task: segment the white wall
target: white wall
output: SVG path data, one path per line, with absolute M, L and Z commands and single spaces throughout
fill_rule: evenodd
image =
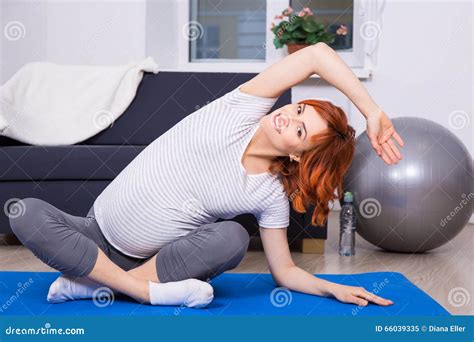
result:
M 146 52 L 147 56 L 152 56 L 162 70 L 175 70 L 178 66 L 178 39 L 183 36 L 182 28 L 177 25 L 178 11 L 178 1 L 174 0 L 148 0 L 146 12 Z
M 73 1 L 69 0 L 55 1 L 46 1 L 30 0 L 26 1 L 8 0 L 0 0 L 0 17 L 2 21 L 2 29 L 0 59 L 0 83 L 4 83 L 22 66 L 26 63 L 34 61 L 47 61 L 56 63 L 94 65 L 103 64 L 125 64 L 131 61 L 145 58 L 145 44 L 146 0 L 122 1 Z M 11 29 L 9 34 L 4 33 L 5 26 Z

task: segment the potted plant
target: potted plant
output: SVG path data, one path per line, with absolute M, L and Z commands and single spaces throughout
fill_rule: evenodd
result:
M 282 20 L 276 25 L 272 21 L 272 25 L 270 29 L 275 35 L 273 42 L 277 49 L 287 45 L 288 53 L 290 54 L 304 47 L 315 44 L 319 42 L 324 42 L 329 44 L 334 42 L 335 38 L 335 34 L 328 32 L 322 23 L 318 22 L 312 11 L 307 7 L 306 7 L 296 15 L 290 5 L 289 7 L 283 10 L 281 14 L 275 16 L 275 20 Z M 337 35 L 343 35 L 347 34 L 347 26 L 341 25 L 336 32 Z

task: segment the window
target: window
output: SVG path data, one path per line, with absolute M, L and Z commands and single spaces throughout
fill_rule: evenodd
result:
M 276 49 L 273 43 L 274 35 L 270 28 L 272 22 L 276 22 L 275 17 L 290 5 L 297 12 L 308 6 L 330 32 L 335 33 L 341 25 L 345 26 L 346 35 L 336 35 L 335 41 L 330 44 L 359 77 L 367 77 L 376 66 L 376 54 L 381 22 L 381 16 L 386 0 L 371 1 L 367 0 L 222 0 L 172 0 L 170 4 L 176 4 L 177 17 L 172 17 L 170 13 L 160 21 L 163 25 L 168 24 L 167 28 L 174 27 L 179 31 L 174 40 L 170 38 L 172 34 L 166 35 L 168 51 L 175 51 L 174 58 L 167 55 L 165 50 L 159 48 L 156 44 L 154 35 L 149 35 L 150 51 L 154 48 L 163 65 L 169 65 L 168 70 L 228 72 L 259 72 L 287 55 L 286 47 Z M 373 29 L 374 24 L 377 32 L 374 39 L 362 39 L 362 30 Z M 150 0 L 150 9 L 157 2 Z M 171 22 L 177 19 L 177 25 Z M 168 32 L 165 28 L 162 32 Z M 177 44 L 177 49 L 173 48 Z
M 339 55 L 348 65 L 354 69 L 364 69 L 364 41 L 359 34 L 353 34 L 353 32 L 358 33 L 361 25 L 364 20 L 363 15 L 363 11 L 360 10 L 361 0 L 290 0 L 290 4 L 295 11 L 299 12 L 306 7 L 310 8 L 315 16 L 324 24 L 326 29 L 335 34 L 337 30 L 342 24 L 346 27 L 347 35 L 336 35 L 335 41 L 330 46 L 338 51 Z
M 223 62 L 232 60 L 265 61 L 266 17 L 266 0 L 241 0 L 237 1 L 225 0 L 221 1 L 203 0 L 190 0 L 190 23 L 195 23 L 195 36 L 191 37 L 193 32 L 189 31 L 189 44 L 190 62 L 197 62 L 202 61 Z M 190 26 L 190 30 L 194 29 Z

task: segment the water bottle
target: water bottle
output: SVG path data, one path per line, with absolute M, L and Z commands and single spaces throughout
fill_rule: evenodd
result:
M 353 196 L 351 192 L 344 192 L 344 203 L 341 209 L 340 216 L 340 227 L 339 250 L 339 254 L 342 256 L 351 256 L 355 255 L 355 240 L 356 218 L 355 209 L 353 203 Z

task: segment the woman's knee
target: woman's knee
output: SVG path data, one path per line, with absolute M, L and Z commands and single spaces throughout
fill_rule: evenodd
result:
M 227 260 L 232 268 L 236 267 L 244 257 L 248 248 L 250 238 L 249 234 L 243 225 L 237 222 L 233 221 L 227 221 L 223 232 L 226 236 L 226 243 L 222 251 L 224 253 L 223 258 Z
M 213 245 L 212 252 L 213 263 L 211 263 L 214 275 L 216 275 L 231 269 L 237 267 L 244 257 L 248 248 L 250 238 L 248 232 L 240 223 L 233 221 L 222 222 L 222 226 L 216 228 L 217 233 L 222 239 L 221 243 Z
M 42 234 L 35 234 L 38 225 L 40 225 L 43 221 L 42 219 L 44 206 L 46 202 L 37 198 L 24 198 L 11 205 L 8 209 L 9 222 L 13 232 L 22 243 L 31 239 L 33 235 L 41 239 Z
M 249 241 L 249 235 L 245 228 L 240 224 L 234 221 L 225 221 L 214 224 L 211 224 L 193 233 L 188 237 L 182 238 L 168 244 L 161 248 L 157 255 L 156 264 L 158 277 L 162 282 L 184 280 L 182 279 L 193 278 L 204 280 L 211 279 L 221 273 L 236 267 L 244 257 L 248 247 Z
M 9 216 L 10 224 L 13 231 L 20 241 L 38 258 L 51 267 L 67 275 L 78 276 L 83 276 L 88 274 L 92 269 L 98 257 L 98 248 L 96 243 L 84 235 L 78 232 L 76 227 L 70 227 L 62 222 L 61 211 L 57 209 L 47 202 L 36 198 L 25 198 L 12 205 Z

